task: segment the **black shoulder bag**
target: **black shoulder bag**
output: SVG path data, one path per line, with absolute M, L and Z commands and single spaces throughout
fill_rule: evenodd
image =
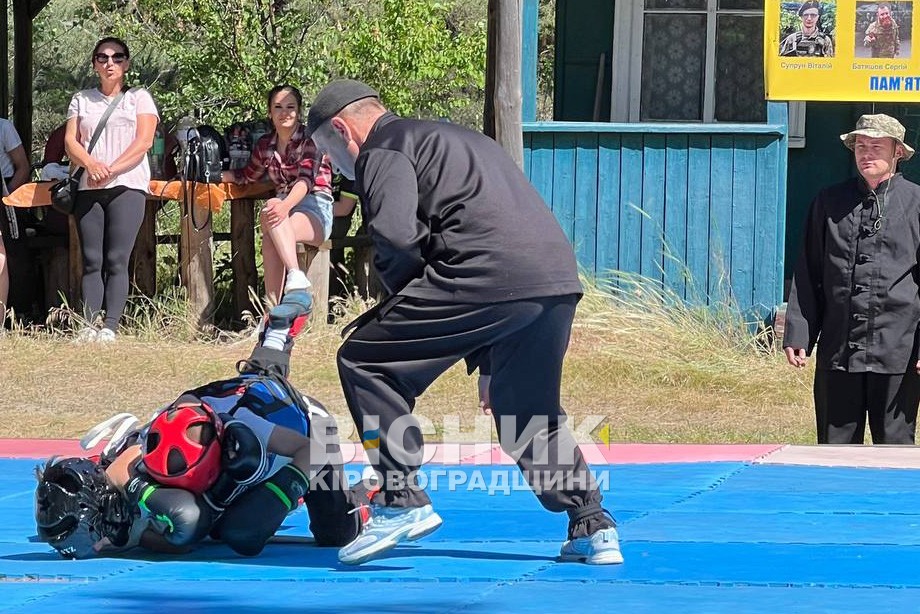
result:
M 52 185 L 50 189 L 52 209 L 68 215 L 73 213 L 80 180 L 85 168 L 80 166 L 66 178 Z M 87 153 L 91 153 L 104 127 L 115 108 L 126 93 L 123 89 L 109 105 L 98 123 L 90 141 Z

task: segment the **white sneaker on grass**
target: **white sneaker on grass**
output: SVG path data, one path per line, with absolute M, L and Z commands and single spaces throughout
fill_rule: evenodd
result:
M 624 560 L 620 548 L 617 530 L 611 527 L 596 532 L 589 536 L 568 540 L 562 546 L 558 560 L 562 562 L 579 562 L 598 565 L 609 564 L 621 564 Z
M 115 341 L 116 337 L 116 333 L 112 330 L 107 328 L 103 328 L 96 334 L 95 341 L 98 343 L 110 343 Z
M 371 505 L 372 510 L 370 519 L 363 527 L 360 534 L 351 542 L 340 549 L 338 555 L 339 561 L 345 564 L 356 565 L 378 557 L 404 541 L 414 541 L 430 534 L 440 527 L 442 523 L 441 517 L 433 511 L 433 507 L 429 504 L 421 507 L 407 508 L 398 508 L 375 505 Z
M 98 335 L 98 331 L 91 327 L 84 327 L 78 331 L 73 341 L 76 343 L 90 343 L 95 341 Z

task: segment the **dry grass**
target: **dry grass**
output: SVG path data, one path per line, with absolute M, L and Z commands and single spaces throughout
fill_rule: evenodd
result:
M 566 364 L 563 404 L 577 425 L 602 415 L 614 441 L 647 442 L 814 442 L 810 370 L 795 371 L 775 352 L 766 349 L 728 309 L 691 310 L 642 283 L 625 283 L 624 289 L 592 289 L 581 303 Z M 41 333 L 20 331 L 0 337 L 0 400 L 0 437 L 78 437 L 96 423 L 118 411 L 130 411 L 143 418 L 184 390 L 210 380 L 233 375 L 233 363 L 249 354 L 252 340 L 240 336 L 197 341 L 188 327 L 176 325 L 182 310 L 173 306 L 169 318 L 136 316 L 131 330 L 113 345 L 76 345 L 55 328 Z M 478 415 L 475 382 L 459 364 L 442 377 L 419 401 L 415 412 L 433 425 L 429 439 L 482 439 L 488 422 Z M 338 416 L 345 436 L 356 440 L 339 385 L 334 361 L 341 325 L 317 325 L 299 340 L 293 357 L 292 380 L 298 388 L 322 400 Z M 452 416 L 459 416 L 461 435 L 456 435 L 448 425 Z

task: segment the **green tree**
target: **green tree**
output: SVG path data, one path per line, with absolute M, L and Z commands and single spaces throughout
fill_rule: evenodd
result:
M 265 93 L 277 83 L 291 83 L 303 87 L 321 80 L 328 71 L 324 59 L 331 36 L 326 12 L 308 0 L 293 2 L 282 0 L 183 0 L 167 3 L 156 0 L 134 0 L 127 5 L 119 0 L 105 0 L 95 5 L 94 18 L 135 46 L 149 51 L 147 58 L 163 67 L 155 80 L 149 83 L 164 116 L 174 118 L 194 111 L 202 121 L 223 126 L 238 120 L 264 116 L 267 108 Z
M 364 80 L 375 85 L 388 107 L 399 114 L 433 117 L 450 117 L 454 111 L 469 106 L 471 97 L 481 99 L 485 78 L 486 24 L 484 11 L 477 20 L 453 11 L 448 3 L 435 0 L 385 0 L 378 4 L 352 4 L 336 27 L 347 34 L 333 50 L 334 65 L 339 74 Z
M 385 0 L 382 5 L 350 0 L 192 0 L 98 0 L 89 4 L 75 0 L 64 0 L 60 6 L 52 4 L 35 24 L 44 49 L 36 54 L 38 71 L 45 71 L 43 101 L 64 111 L 72 91 L 93 82 L 87 57 L 93 41 L 109 33 L 126 39 L 133 52 L 132 80 L 151 88 L 163 116 L 169 123 L 192 111 L 203 121 L 219 126 L 266 116 L 266 92 L 277 83 L 291 83 L 301 88 L 308 100 L 331 78 L 344 76 L 364 79 L 379 89 L 386 103 L 396 111 L 410 115 L 456 118 L 470 107 L 481 110 L 484 82 L 485 50 L 485 0 Z M 461 121 L 479 126 L 481 119 L 478 115 Z

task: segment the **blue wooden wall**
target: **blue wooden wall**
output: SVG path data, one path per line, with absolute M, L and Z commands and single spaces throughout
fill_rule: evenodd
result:
M 574 247 L 580 264 L 587 273 L 604 278 L 613 271 L 636 273 L 658 280 L 689 302 L 708 304 L 729 299 L 741 310 L 766 316 L 783 301 L 788 129 L 787 103 L 767 102 L 766 124 L 708 124 L 536 122 L 539 0 L 522 0 L 522 110 L 525 172 L 552 209 Z
M 604 278 L 614 271 L 634 272 L 659 281 L 689 302 L 708 303 L 730 299 L 740 308 L 766 314 L 783 300 L 783 257 L 785 226 L 786 104 L 772 108 L 769 124 L 638 124 L 531 122 L 524 124 L 525 172 L 550 206 L 574 247 L 580 264 L 588 273 Z

